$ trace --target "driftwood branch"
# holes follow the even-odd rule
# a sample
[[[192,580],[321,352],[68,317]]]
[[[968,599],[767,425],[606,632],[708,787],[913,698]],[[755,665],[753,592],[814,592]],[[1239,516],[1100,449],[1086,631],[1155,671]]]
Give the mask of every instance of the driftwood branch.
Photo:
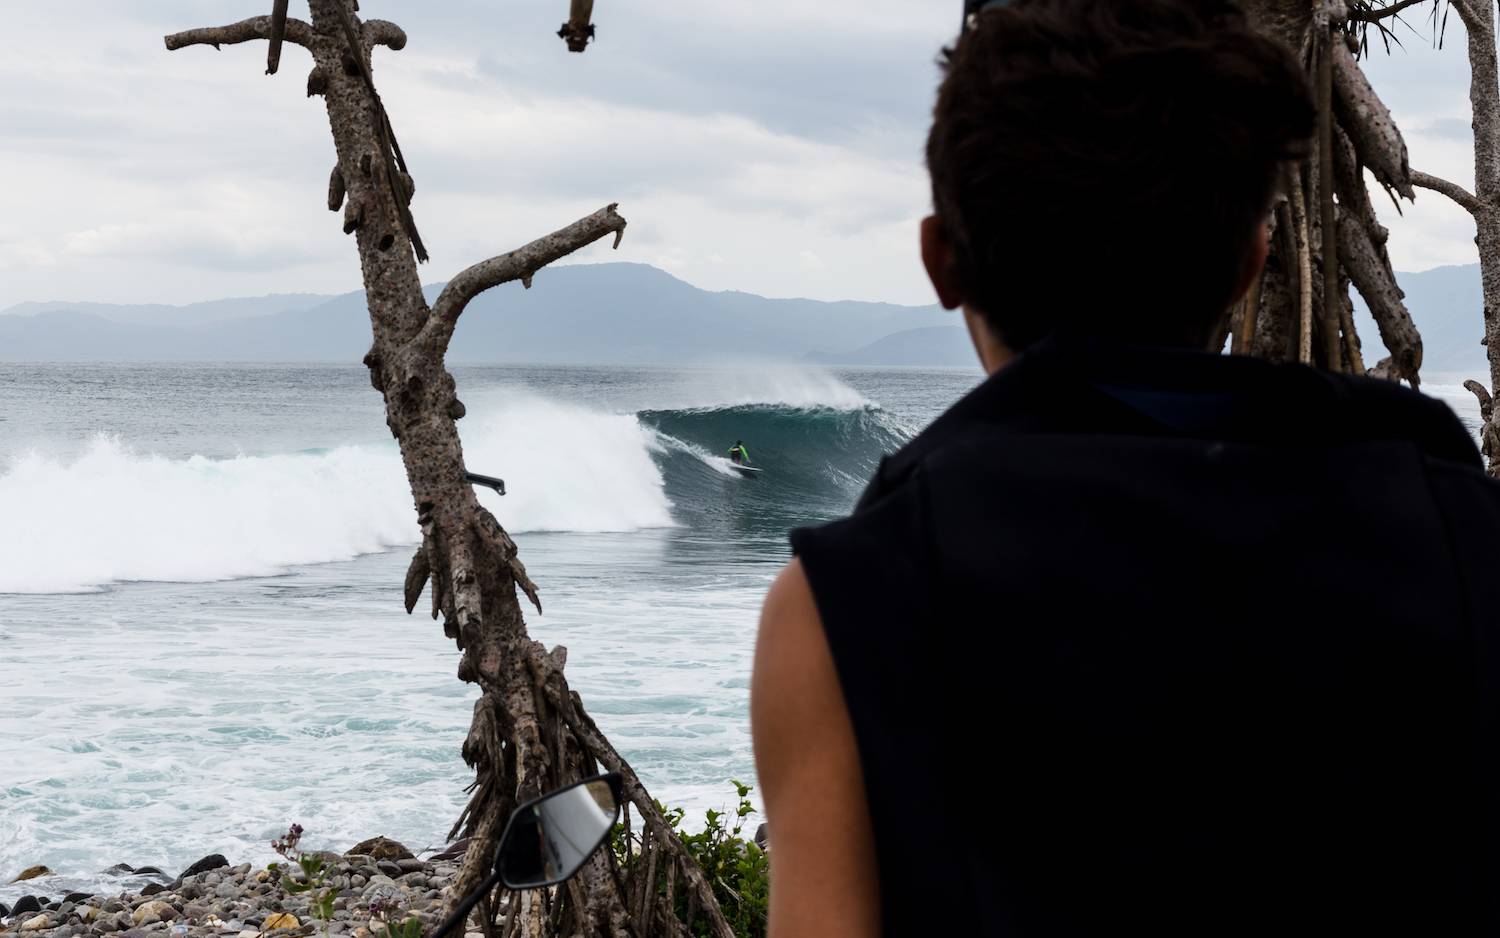
[[[211,45],[216,48],[226,44],[237,44],[260,39],[271,40],[273,32],[273,16],[259,16],[221,27],[207,27],[188,30],[166,36],[164,40],[168,52],[195,45]],[[286,18],[284,38],[287,42],[310,49],[313,38],[312,27],[306,22],[293,18]]]
[[[1471,214],[1477,214],[1481,208],[1481,204],[1476,196],[1460,185],[1424,172],[1413,170],[1411,176],[1413,184],[1419,187],[1437,192],[1448,197]]]
[[[541,268],[578,250],[611,233],[615,233],[615,248],[620,244],[627,222],[617,211],[617,204],[611,204],[584,218],[512,252],[475,264],[454,277],[446,286],[435,303],[429,327],[450,335],[464,309],[471,300],[484,291],[520,279],[529,288],[531,277]]]

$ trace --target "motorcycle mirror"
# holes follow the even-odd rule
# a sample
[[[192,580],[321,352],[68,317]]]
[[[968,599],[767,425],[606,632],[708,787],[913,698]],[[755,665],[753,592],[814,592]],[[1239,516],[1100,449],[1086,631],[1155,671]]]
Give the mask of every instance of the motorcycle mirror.
[[[622,799],[622,780],[618,774],[611,773],[582,781],[522,805],[512,814],[497,851],[495,872],[505,887],[513,890],[538,888],[558,884],[572,877],[602,845],[619,818]]]
[[[511,890],[539,888],[559,884],[574,875],[601,846],[618,819],[623,801],[623,781],[619,774],[611,773],[584,780],[523,804],[513,812],[496,853],[494,867],[490,877],[456,906],[452,914],[429,937],[442,938],[466,920],[469,912],[499,882]]]

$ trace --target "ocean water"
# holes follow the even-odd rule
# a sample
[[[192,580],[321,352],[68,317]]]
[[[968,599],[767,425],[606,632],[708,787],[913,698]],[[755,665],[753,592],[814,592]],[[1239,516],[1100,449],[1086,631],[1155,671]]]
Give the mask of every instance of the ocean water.
[[[476,692],[454,678],[459,653],[428,616],[403,613],[400,584],[417,534],[401,462],[363,368],[225,365],[10,365],[0,371],[0,899],[119,885],[99,872],[118,862],[176,870],[212,851],[238,862],[271,860],[269,842],[295,820],[307,829],[305,844],[342,850],[365,837],[385,833],[416,849],[442,845],[473,775],[458,756]],[[505,478],[509,495],[479,494],[515,536],[547,612],[528,616],[533,637],[569,648],[568,676],[595,718],[659,799],[700,812],[732,801],[731,778],[754,782],[748,723],[748,677],[759,601],[787,555],[786,530],[846,513],[877,461],[979,381],[979,372],[800,368],[586,368],[486,367],[454,370],[469,414],[460,424],[470,469]],[[742,438],[765,477],[742,479],[720,454]],[[39,882],[5,885],[21,869],[42,862],[59,874]]]
[[[268,843],[294,821],[307,828],[306,845],[339,849],[383,833],[417,849],[441,846],[472,776],[458,756],[476,692],[453,677],[459,655],[433,620],[403,613],[400,587],[416,533],[402,466],[362,367],[211,365],[7,365],[0,374],[0,899],[121,885],[99,872],[118,862],[177,870],[212,851],[238,862],[271,860]],[[979,381],[978,371],[772,368],[456,368],[469,416],[460,423],[470,469],[506,478],[509,495],[479,494],[516,537],[547,611],[528,617],[533,637],[569,648],[568,676],[597,721],[659,799],[700,812],[731,802],[730,779],[755,781],[748,728],[748,679],[758,603],[787,554],[786,530],[846,513],[876,463]],[[1454,382],[1427,385],[1477,430],[1474,401]],[[720,455],[741,438],[766,477],[742,479]],[[42,862],[59,874],[37,882],[6,885],[20,869]]]

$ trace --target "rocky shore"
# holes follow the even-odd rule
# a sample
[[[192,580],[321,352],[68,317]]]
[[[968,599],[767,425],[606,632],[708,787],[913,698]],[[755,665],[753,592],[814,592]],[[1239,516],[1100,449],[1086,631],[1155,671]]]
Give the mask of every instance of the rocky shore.
[[[61,896],[25,895],[8,907],[0,902],[0,933],[10,938],[68,938],[85,935],[107,935],[116,938],[295,938],[324,933],[351,938],[383,938],[387,922],[397,925],[415,916],[427,931],[439,922],[445,892],[456,876],[461,857],[450,852],[421,861],[398,843],[381,837],[356,845],[343,855],[327,852],[312,854],[324,860],[323,887],[299,893],[287,889],[278,871],[246,864],[232,865],[220,854],[206,856],[174,878],[153,867],[132,868],[122,865],[109,871],[146,883],[137,889],[114,895],[69,894]],[[325,922],[317,919],[312,908],[320,895],[332,891],[332,918]],[[34,867],[21,876],[44,884],[49,870]]]

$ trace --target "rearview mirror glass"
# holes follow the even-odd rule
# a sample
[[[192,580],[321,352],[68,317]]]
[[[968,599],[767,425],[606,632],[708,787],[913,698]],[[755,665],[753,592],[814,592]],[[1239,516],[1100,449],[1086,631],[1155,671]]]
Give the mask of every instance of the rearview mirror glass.
[[[503,884],[510,889],[528,889],[552,885],[565,881],[577,872],[604,841],[620,813],[619,777],[607,774],[555,792],[520,807],[511,817],[497,854],[497,865]]]

